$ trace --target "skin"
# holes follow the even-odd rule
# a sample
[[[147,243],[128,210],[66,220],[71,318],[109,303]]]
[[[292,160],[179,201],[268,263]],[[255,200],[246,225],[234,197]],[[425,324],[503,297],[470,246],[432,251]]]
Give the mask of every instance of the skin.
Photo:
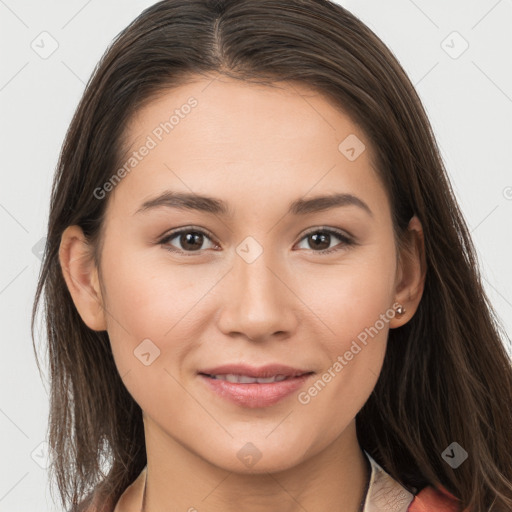
[[[218,77],[214,80],[202,78],[167,92],[135,114],[126,131],[135,151],[155,128],[193,95],[199,103],[109,194],[100,269],[93,265],[90,248],[77,225],[64,230],[59,255],[65,279],[81,317],[91,329],[108,331],[117,367],[126,387],[143,410],[148,463],[146,510],[159,511],[326,511],[336,509],[357,512],[368,476],[364,455],[356,437],[355,417],[372,392],[382,367],[389,329],[403,325],[414,315],[423,291],[425,272],[423,231],[416,216],[410,222],[406,249],[399,258],[393,235],[390,206],[386,192],[373,167],[371,142],[353,121],[321,95],[299,84],[282,83],[272,88]],[[267,408],[243,408],[211,392],[197,374],[198,370],[226,363],[245,363],[257,366],[275,362],[314,371],[316,382],[360,334],[398,301],[407,313],[392,318],[308,404],[300,404],[295,393]],[[213,196],[229,203],[232,217],[162,207],[136,214],[143,203],[167,189]],[[291,201],[335,192],[355,194],[370,207],[373,217],[354,204],[299,216],[286,213]],[[157,243],[173,229],[189,226],[209,231],[215,238],[201,237],[185,255],[165,249],[188,250],[179,235],[163,244]],[[334,228],[352,236],[357,244],[347,245],[333,234],[319,250],[305,233],[312,228]],[[144,472],[117,504],[116,512],[140,510]],[[352,162],[337,147],[351,133],[365,143],[366,149]],[[264,252],[250,264],[235,251],[247,236],[253,237]],[[133,353],[147,337],[160,349],[160,355],[147,367]],[[250,441],[263,456],[253,467],[246,467],[236,455]],[[329,254],[317,253],[325,247],[339,249]],[[308,391],[311,381],[298,391]]]

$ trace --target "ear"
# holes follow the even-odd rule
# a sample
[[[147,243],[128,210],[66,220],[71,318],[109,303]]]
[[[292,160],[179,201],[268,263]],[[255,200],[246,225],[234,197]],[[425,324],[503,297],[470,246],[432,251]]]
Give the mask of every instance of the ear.
[[[390,328],[395,328],[405,324],[410,320],[416,311],[420,302],[424,288],[426,272],[426,261],[423,228],[421,223],[415,214],[411,219],[409,223],[404,243],[398,255],[398,264],[397,277],[395,283],[395,305],[401,304],[405,311],[402,315],[394,317],[390,322]]]
[[[92,256],[92,248],[88,242],[80,226],[73,225],[66,228],[62,235],[59,251],[59,259],[65,281],[74,303],[84,323],[90,328],[96,331],[106,330],[106,317],[99,283],[98,272]]]

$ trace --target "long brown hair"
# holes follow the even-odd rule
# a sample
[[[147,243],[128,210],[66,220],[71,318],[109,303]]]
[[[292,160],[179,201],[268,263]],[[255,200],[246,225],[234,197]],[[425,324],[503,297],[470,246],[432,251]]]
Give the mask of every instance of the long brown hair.
[[[427,485],[443,486],[461,500],[461,506],[475,512],[512,510],[512,364],[503,344],[510,341],[483,288],[472,241],[448,179],[431,126],[419,98],[398,60],[372,31],[343,7],[325,0],[164,0],[149,7],[114,39],[92,75],[66,135],[53,184],[46,247],[33,308],[32,332],[40,298],[44,295],[51,383],[49,425],[49,442],[55,456],[50,471],[57,482],[62,503],[77,511],[89,504],[94,490],[108,512],[147,463],[141,410],[126,389],[114,363],[107,332],[95,332],[83,324],[66,286],[58,258],[60,239],[65,227],[79,224],[95,249],[96,262],[101,262],[101,232],[107,200],[99,200],[93,192],[107,182],[121,163],[125,146],[124,129],[135,112],[157,95],[196,76],[221,74],[240,80],[269,84],[279,81],[306,84],[327,97],[357,122],[373,145],[379,174],[390,197],[395,233],[399,242],[411,216],[416,213],[424,229],[427,270],[425,289],[417,312],[408,323],[390,332],[383,368],[373,393],[355,418],[360,445],[401,484],[415,494]],[[468,453],[468,459],[455,470],[442,459],[442,452],[455,441]]]

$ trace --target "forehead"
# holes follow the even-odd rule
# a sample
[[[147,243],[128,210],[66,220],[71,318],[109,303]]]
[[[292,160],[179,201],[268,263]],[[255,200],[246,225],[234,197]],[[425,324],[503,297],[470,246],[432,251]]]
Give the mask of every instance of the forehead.
[[[348,193],[364,191],[366,195],[380,195],[384,193],[374,168],[371,146],[364,133],[352,119],[320,93],[302,84],[286,82],[276,83],[272,86],[250,83],[223,77],[196,80],[165,91],[136,112],[127,127],[125,137],[129,147],[121,163],[126,171],[113,196],[125,191],[132,197],[144,197],[169,187],[183,191],[223,196],[234,191],[244,200],[255,199],[262,193],[277,200],[287,191],[290,197],[338,189]]]
[[[327,137],[332,142],[349,133],[363,136],[362,132],[349,116],[322,94],[304,84],[293,82],[278,82],[265,85],[222,77],[199,78],[173,89],[161,91],[158,96],[136,112],[127,127],[126,135],[129,142],[143,142],[144,136],[151,133],[158,142],[166,142],[160,139],[179,139],[191,134],[187,127],[194,131],[198,143],[207,144],[212,141],[217,145],[230,146],[231,151],[238,147],[248,157],[251,144],[256,149],[258,143],[272,143],[276,146],[285,145],[283,152],[293,144],[298,151],[302,142]],[[191,152],[198,147],[192,147]]]

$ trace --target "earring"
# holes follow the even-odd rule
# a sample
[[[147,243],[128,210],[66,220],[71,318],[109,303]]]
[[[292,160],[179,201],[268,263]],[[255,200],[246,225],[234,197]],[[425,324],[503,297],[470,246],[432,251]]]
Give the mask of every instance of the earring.
[[[402,305],[399,305],[397,309],[396,310],[396,315],[400,316],[404,314],[406,310],[405,309]]]

